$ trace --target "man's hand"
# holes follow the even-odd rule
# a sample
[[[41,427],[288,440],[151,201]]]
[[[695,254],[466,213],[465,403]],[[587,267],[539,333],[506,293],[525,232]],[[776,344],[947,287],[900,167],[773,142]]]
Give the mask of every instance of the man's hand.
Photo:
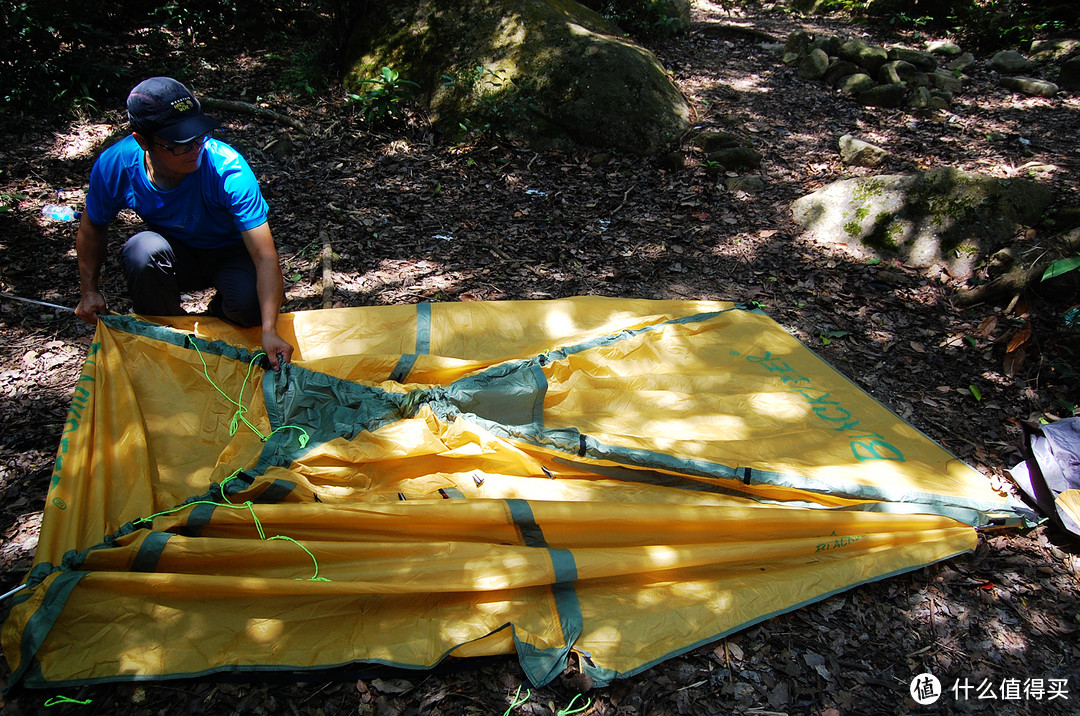
[[[280,370],[280,362],[291,362],[291,358],[293,351],[293,346],[279,336],[276,332],[264,330],[262,336],[262,347],[266,354],[270,363],[272,369],[276,371]]]
[[[268,223],[265,222],[259,226],[240,233],[256,268],[256,281],[262,321],[262,345],[273,370],[280,370],[280,362],[290,362],[293,351],[293,347],[278,335],[276,328],[279,311],[284,293],[283,280],[278,257]]]
[[[75,308],[75,315],[92,326],[96,323],[98,315],[104,315],[108,313],[106,302],[103,296],[97,292],[90,292],[82,294],[79,304]]]
[[[104,315],[108,312],[105,300],[98,290],[101,267],[105,258],[107,234],[107,226],[94,224],[88,217],[88,213],[83,211],[75,239],[80,279],[80,301],[74,312],[80,319],[92,325],[96,323],[98,315]]]

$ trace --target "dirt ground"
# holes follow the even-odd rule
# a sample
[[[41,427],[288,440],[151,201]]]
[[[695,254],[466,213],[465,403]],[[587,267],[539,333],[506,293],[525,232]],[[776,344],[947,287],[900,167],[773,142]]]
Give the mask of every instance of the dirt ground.
[[[1080,398],[1075,368],[1080,335],[1061,318],[1078,297],[1037,291],[1009,304],[957,309],[953,299],[960,282],[943,271],[853,260],[842,247],[808,241],[791,219],[790,202],[834,180],[870,173],[841,164],[836,140],[849,132],[890,150],[883,174],[948,166],[1003,177],[1034,176],[1054,189],[1058,206],[1078,206],[1080,96],[1064,92],[1051,99],[1022,98],[999,87],[993,74],[977,66],[950,110],[936,115],[860,107],[819,84],[800,80],[763,41],[781,42],[796,28],[898,41],[865,28],[755,8],[736,12],[698,0],[690,34],[651,45],[694,107],[696,127],[744,132],[763,155],[759,191],[728,190],[688,137],[680,148],[686,166],[668,169],[657,159],[591,151],[537,153],[488,136],[449,144],[418,119],[391,133],[369,132],[340,90],[317,98],[297,98],[274,89],[282,57],[265,48],[237,58],[202,57],[189,84],[206,97],[262,102],[305,125],[308,134],[251,114],[215,113],[227,127],[221,137],[243,151],[261,180],[283,261],[289,312],[323,306],[322,246],[332,246],[333,305],[354,306],[440,301],[548,298],[578,295],[753,301],[857,384],[1003,488],[1012,489],[1004,471],[1018,461],[1019,421],[1073,416]],[[582,714],[709,714],[1080,713],[1080,554],[1077,543],[1050,524],[982,536],[976,553],[842,593],[660,664],[637,676],[591,691],[573,669],[511,710],[523,675],[511,658],[428,674],[349,674],[325,683],[188,682],[110,685],[63,690],[62,695],[92,703],[51,706],[48,713],[175,714],[555,714],[586,706]],[[0,509],[0,594],[18,585],[30,565],[60,431],[92,332],[66,310],[0,299]],[[40,205],[57,200],[81,207],[89,169],[104,142],[126,131],[119,106],[91,119],[60,123],[54,118],[24,122],[0,142],[0,194],[20,194],[15,209],[0,214],[0,292],[72,307],[79,297],[72,225],[42,221]],[[913,676],[930,670],[948,691],[936,706],[920,707],[907,695]],[[6,714],[37,714],[55,694],[25,691],[0,700]],[[114,255],[106,267],[106,295],[113,310],[127,310]],[[1021,251],[1038,251],[1060,227],[1037,227],[1016,238]],[[112,232],[114,239],[135,229],[131,216]]]

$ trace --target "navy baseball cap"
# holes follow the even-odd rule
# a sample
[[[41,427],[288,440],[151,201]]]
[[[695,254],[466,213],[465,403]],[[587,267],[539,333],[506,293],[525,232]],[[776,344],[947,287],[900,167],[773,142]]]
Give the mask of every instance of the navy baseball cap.
[[[155,77],[144,80],[132,89],[127,99],[128,118],[136,132],[149,136],[156,136],[172,142],[181,143],[190,141],[220,127],[219,123],[209,118],[202,112],[200,103],[184,85],[174,79],[166,77]]]

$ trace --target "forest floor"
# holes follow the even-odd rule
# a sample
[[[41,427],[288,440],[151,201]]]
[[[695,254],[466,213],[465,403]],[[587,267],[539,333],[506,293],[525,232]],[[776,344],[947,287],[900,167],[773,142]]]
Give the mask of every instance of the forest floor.
[[[870,173],[841,164],[836,140],[848,132],[887,148],[892,156],[880,174],[949,166],[1002,177],[1033,176],[1053,187],[1060,205],[1080,206],[1080,95],[1063,93],[1051,99],[1020,98],[999,87],[993,75],[977,66],[950,110],[933,115],[858,106],[813,82],[800,81],[749,28],[782,43],[794,28],[898,41],[861,27],[770,11],[764,5],[733,13],[699,0],[690,34],[650,45],[694,106],[696,127],[745,132],[763,155],[760,192],[728,191],[689,139],[680,147],[686,167],[665,170],[658,160],[592,151],[536,152],[489,137],[446,143],[419,120],[390,133],[371,133],[340,91],[299,99],[276,88],[283,71],[281,48],[199,58],[188,83],[203,95],[265,104],[305,124],[308,134],[247,114],[215,113],[227,127],[221,137],[243,151],[261,180],[284,265],[288,312],[323,306],[321,247],[333,246],[333,305],[358,306],[440,301],[530,299],[595,294],[618,297],[752,301],[865,390],[1004,489],[1011,489],[1005,471],[1019,460],[1020,421],[1071,417],[1080,401],[1076,372],[1077,330],[1062,323],[1063,298],[1032,293],[1009,305],[954,306],[959,281],[946,272],[852,259],[841,247],[809,241],[791,219],[791,201],[836,180]],[[880,714],[933,712],[1080,713],[1080,549],[1065,533],[1045,526],[981,535],[975,553],[842,593],[680,656],[576,699],[584,714]],[[65,311],[2,299],[0,338],[0,594],[19,584],[31,562],[59,436],[92,331]],[[188,682],[106,685],[64,691],[92,706],[57,705],[49,713],[174,714],[503,714],[524,677],[510,657],[453,671],[307,683]],[[72,225],[42,222],[40,205],[56,200],[81,207],[91,163],[106,141],[126,131],[117,110],[59,126],[55,117],[24,122],[0,140],[0,194],[20,194],[17,208],[0,214],[0,292],[72,307],[79,297]],[[551,714],[568,707],[584,685],[569,672],[511,711],[516,714]],[[948,691],[936,707],[918,707],[907,694],[912,677],[930,670],[947,689],[955,683],[977,686],[963,699]],[[4,714],[38,713],[52,693],[24,691],[0,701]],[[106,266],[107,296],[114,311],[127,309],[114,256]],[[1055,228],[1036,228],[1017,238],[1025,250],[1039,248]],[[1047,688],[1010,693],[1015,684]]]

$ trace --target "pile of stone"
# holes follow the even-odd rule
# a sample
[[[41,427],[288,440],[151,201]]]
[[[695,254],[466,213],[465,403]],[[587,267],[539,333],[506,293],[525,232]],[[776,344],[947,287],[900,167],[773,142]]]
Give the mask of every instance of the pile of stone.
[[[941,110],[949,108],[954,95],[963,90],[964,72],[976,64],[975,58],[952,42],[942,41],[928,43],[925,50],[897,47],[886,48],[856,38],[814,37],[804,31],[796,31],[789,36],[783,50],[782,62],[794,68],[797,76],[806,80],[821,81],[865,106]],[[1039,61],[1029,59],[1014,51],[999,52],[986,63],[986,68],[999,74],[1002,85],[1011,90],[1034,96],[1051,97],[1059,91],[1059,85],[1030,75],[1038,66],[1047,65],[1057,74],[1062,87],[1069,89],[1080,89],[1080,44],[1063,46],[1059,42],[1032,45],[1032,53]]]

